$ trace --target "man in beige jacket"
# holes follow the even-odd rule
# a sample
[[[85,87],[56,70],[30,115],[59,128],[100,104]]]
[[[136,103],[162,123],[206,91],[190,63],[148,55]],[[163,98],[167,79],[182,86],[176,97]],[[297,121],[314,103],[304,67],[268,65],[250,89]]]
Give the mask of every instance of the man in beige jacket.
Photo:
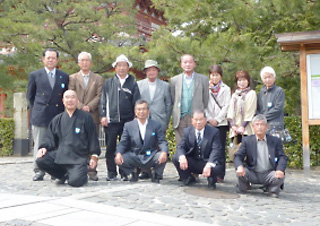
[[[81,52],[78,56],[78,64],[80,68],[80,71],[74,74],[70,75],[69,89],[75,90],[78,96],[79,100],[77,108],[90,113],[94,120],[96,127],[96,132],[99,133],[99,126],[100,122],[99,117],[99,109],[98,107],[104,81],[104,80],[101,76],[90,71],[91,66],[92,62],[92,57],[90,53],[86,52]],[[92,170],[89,170],[88,174],[90,179],[96,181],[98,180],[96,168]]]

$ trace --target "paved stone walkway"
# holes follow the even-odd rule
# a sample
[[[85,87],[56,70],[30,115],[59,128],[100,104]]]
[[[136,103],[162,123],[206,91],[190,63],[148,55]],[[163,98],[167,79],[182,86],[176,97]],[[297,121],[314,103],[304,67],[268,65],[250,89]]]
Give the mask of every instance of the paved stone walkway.
[[[217,185],[217,191],[207,190],[205,179],[200,177],[201,182],[189,187],[184,187],[177,181],[178,176],[172,163],[168,163],[165,170],[164,177],[160,184],[155,184],[145,180],[134,183],[117,181],[113,182],[106,182],[105,162],[102,158],[98,168],[100,181],[96,182],[90,181],[86,186],[79,188],[73,188],[67,185],[56,185],[54,181],[50,181],[50,176],[46,175],[44,181],[38,182],[32,182],[32,157],[9,157],[0,159],[0,194],[22,195],[42,199],[52,199],[71,200],[89,205],[98,204],[100,210],[107,209],[110,213],[110,208],[119,208],[123,210],[134,210],[136,217],[150,216],[150,214],[158,214],[155,216],[171,217],[175,219],[187,220],[195,225],[200,225],[204,223],[219,225],[310,225],[320,225],[320,170],[311,170],[311,178],[305,178],[302,170],[287,169],[285,188],[278,199],[268,197],[262,190],[257,189],[241,196],[235,192],[236,176],[232,165],[228,165],[225,182]],[[0,225],[41,225],[20,221],[1,221],[1,204],[0,206]],[[113,225],[132,225],[119,223]],[[42,224],[46,225],[64,225],[62,224]]]

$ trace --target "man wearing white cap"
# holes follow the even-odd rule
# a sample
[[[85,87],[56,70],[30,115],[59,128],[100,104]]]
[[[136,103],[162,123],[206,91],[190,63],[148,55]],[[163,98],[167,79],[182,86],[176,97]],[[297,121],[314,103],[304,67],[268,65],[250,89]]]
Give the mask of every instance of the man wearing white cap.
[[[172,104],[169,84],[159,79],[158,78],[159,68],[157,62],[153,60],[147,60],[145,63],[144,71],[148,77],[146,79],[138,81],[139,91],[140,89],[141,98],[147,101],[149,105],[150,111],[149,115],[151,119],[158,121],[161,125],[163,131],[166,131],[168,124],[170,120],[172,108]]]
[[[129,70],[132,66],[132,64],[125,55],[121,54],[112,65],[115,69],[115,76],[107,80],[104,85],[100,101],[100,109],[101,123],[105,128],[107,150],[105,155],[108,174],[107,177],[107,181],[111,181],[116,180],[117,174],[116,166],[114,158],[116,147],[117,139],[121,137],[123,130],[124,123],[131,121],[134,117],[134,110],[135,102],[140,98],[140,94],[138,86],[134,77],[129,74]]]

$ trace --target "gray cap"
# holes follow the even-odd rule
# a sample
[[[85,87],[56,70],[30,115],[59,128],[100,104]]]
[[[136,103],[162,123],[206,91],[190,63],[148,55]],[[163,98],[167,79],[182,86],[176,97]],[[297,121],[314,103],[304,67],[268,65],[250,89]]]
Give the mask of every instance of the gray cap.
[[[155,67],[159,70],[160,70],[158,66],[158,65],[157,61],[151,60],[147,60],[145,63],[144,71],[145,69],[146,71],[146,69],[151,67]]]

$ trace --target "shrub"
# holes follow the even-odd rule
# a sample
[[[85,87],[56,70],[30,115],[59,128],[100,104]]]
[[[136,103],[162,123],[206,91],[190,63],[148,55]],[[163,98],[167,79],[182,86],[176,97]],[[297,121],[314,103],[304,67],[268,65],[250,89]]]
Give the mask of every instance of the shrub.
[[[12,155],[13,151],[14,130],[14,120],[11,118],[0,118],[0,156],[8,156]]]

